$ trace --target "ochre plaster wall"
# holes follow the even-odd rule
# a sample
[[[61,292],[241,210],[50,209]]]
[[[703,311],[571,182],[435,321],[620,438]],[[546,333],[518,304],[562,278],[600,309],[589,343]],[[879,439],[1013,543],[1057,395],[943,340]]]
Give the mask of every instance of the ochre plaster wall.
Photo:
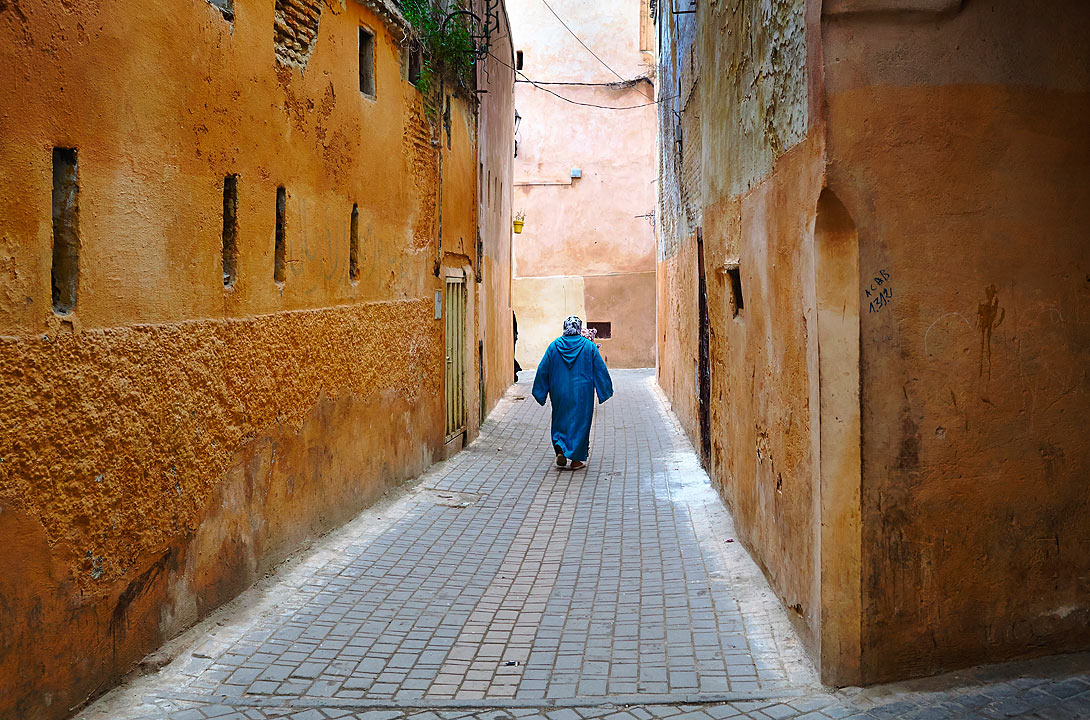
[[[584,299],[588,322],[611,322],[613,339],[602,343],[609,367],[646,367],[654,364],[653,332],[646,311],[656,299],[649,274],[654,272],[655,231],[649,218],[654,208],[655,91],[647,54],[640,51],[640,17],[646,9],[640,0],[606,0],[594,4],[565,0],[549,4],[610,68],[589,54],[541,2],[521,0],[510,4],[517,48],[525,54],[523,77],[546,84],[539,87],[520,81],[516,87],[516,104],[521,117],[515,172],[514,211],[525,213],[525,229],[514,237],[515,278],[584,278],[586,291],[598,294]],[[558,334],[566,312],[549,296],[536,296],[549,320],[545,323],[519,321],[520,345],[545,348]],[[581,177],[571,178],[573,167],[581,171]],[[531,301],[525,297],[517,302],[524,307]]]
[[[809,128],[812,117],[808,58],[807,2],[787,3],[747,2],[699,9],[694,30],[684,17],[662,15],[664,43],[659,49],[682,90],[679,106],[680,139],[672,128],[663,129],[661,171],[681,188],[663,187],[661,226],[674,234],[660,242],[659,379],[695,445],[700,446],[698,268],[697,232],[702,232],[710,334],[710,473],[732,510],[740,536],[764,570],[774,591],[791,611],[806,644],[815,654],[820,646],[821,600],[816,479],[811,435],[810,392],[816,379],[807,343],[813,324],[814,288],[810,241],[823,172],[823,140],[819,127]],[[736,314],[728,269],[738,267],[744,305]],[[691,52],[685,49],[689,32],[695,33]],[[726,27],[742,28],[738,33],[723,32]]]
[[[657,289],[657,378],[688,436],[699,446],[699,406],[697,389],[698,336],[697,243],[693,239],[680,245],[675,253],[659,263],[656,279]]]
[[[817,565],[815,499],[810,433],[809,390],[811,375],[806,351],[812,313],[812,267],[808,243],[799,243],[812,229],[813,209],[821,182],[821,141],[814,136],[778,158],[773,175],[741,196],[705,206],[703,213],[711,345],[711,393],[712,473],[733,512],[741,537],[753,551],[775,591],[792,613],[807,645],[816,649],[820,606],[815,575]],[[739,266],[744,307],[735,315],[727,267],[735,262]],[[811,196],[813,205],[797,200]]]
[[[0,584],[3,626],[10,629],[0,650],[1,717],[66,717],[71,706],[109,686],[132,662],[250,584],[303,540],[336,526],[395,482],[423,471],[442,438],[438,377],[430,369],[440,362],[428,300],[381,303],[236,319],[92,330],[53,339],[6,338],[2,341],[3,493],[0,499],[0,535],[20,559]]]
[[[480,97],[479,168],[485,171],[477,177],[480,234],[483,245],[482,290],[481,307],[486,386],[485,399],[486,411],[492,409],[514,379],[514,361],[511,299],[512,257],[512,190],[514,154],[514,57],[509,19],[501,5],[501,26],[496,30],[490,56],[478,66],[478,88],[488,91]]]
[[[824,18],[817,3],[780,4],[769,22],[755,23],[761,1],[698,8],[696,54],[675,53],[687,38],[683,19],[660,26],[667,72],[685,79],[687,67],[724,69],[700,73],[678,124],[694,106],[700,109],[701,148],[700,213],[684,208],[685,163],[672,128],[663,129],[661,211],[660,226],[673,231],[659,243],[659,377],[688,431],[698,443],[696,231],[703,229],[711,330],[712,472],[734,512],[740,534],[795,617],[827,683],[871,683],[1017,657],[1088,646],[1087,446],[1080,433],[1089,420],[1090,298],[1089,190],[1090,53],[1082,41],[1090,27],[1090,10],[1075,1],[1042,8],[1008,0],[972,3],[915,1],[829,3]],[[735,318],[724,269],[738,263],[746,307]],[[753,60],[805,63],[805,70],[758,71]],[[739,53],[738,41],[776,52]]]
[[[81,5],[21,2],[0,12],[0,58],[8,81],[0,86],[0,539],[19,559],[0,581],[0,717],[57,718],[108,687],[147,652],[247,586],[300,543],[344,521],[390,486],[424,470],[443,443],[443,322],[432,315],[440,265],[469,267],[471,288],[476,274],[478,135],[476,102],[453,99],[451,143],[426,122],[420,95],[404,78],[399,29],[359,2],[322,1],[313,45],[287,54],[306,59],[306,69],[274,61],[274,2],[235,1],[233,22],[204,1],[175,6],[95,0]],[[74,313],[59,317],[50,306],[52,148],[79,149],[79,293]],[[505,294],[502,282],[484,292],[489,315],[469,306],[467,399],[478,394],[477,337],[504,337]],[[231,173],[238,175],[238,280],[225,289],[221,272],[223,181]],[[375,32],[376,96],[359,90],[356,35],[361,24]],[[276,188],[286,187],[286,281],[273,282]],[[352,204],[359,206],[359,280],[348,277]],[[500,354],[485,362],[502,370],[489,391],[493,402],[511,377]],[[485,247],[486,263],[502,275],[505,249]],[[442,223],[438,220],[438,144],[444,151]],[[495,174],[505,173],[500,149],[483,160]],[[479,403],[469,402],[469,436],[479,423]],[[506,119],[514,111],[499,96],[492,112]],[[500,119],[489,137],[511,136]],[[491,244],[501,220],[489,215]]]
[[[828,17],[824,32],[829,114],[829,187],[843,203],[859,232],[860,280],[864,293],[884,271],[893,297],[872,312],[864,294],[861,310],[863,425],[863,677],[869,682],[1033,654],[1082,648],[1090,644],[1090,486],[1090,451],[1084,431],[1090,420],[1090,266],[1090,147],[1085,129],[1090,125],[1090,8],[1077,1],[1041,5],[997,0],[965,5],[923,24],[897,15]]]

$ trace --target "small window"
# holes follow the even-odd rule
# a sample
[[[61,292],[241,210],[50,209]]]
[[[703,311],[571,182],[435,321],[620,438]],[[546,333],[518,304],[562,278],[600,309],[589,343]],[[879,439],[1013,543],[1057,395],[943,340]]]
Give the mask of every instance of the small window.
[[[418,44],[414,44],[410,50],[408,61],[408,81],[415,86],[419,84],[422,73],[422,49]]]
[[[452,138],[451,99],[449,95],[445,98],[445,109],[443,117],[443,123],[446,136],[446,144],[448,149],[451,149],[452,145]]]
[[[68,314],[75,308],[77,296],[79,241],[78,218],[78,197],[79,193],[77,159],[77,151],[73,148],[54,148],[52,154],[52,221],[53,237],[51,281],[53,310],[59,314]]]
[[[741,283],[739,266],[737,264],[726,267],[726,274],[730,284],[733,317],[738,318],[744,307],[744,302]]]
[[[365,28],[359,27],[359,80],[361,93],[373,97],[375,96],[375,77],[374,56],[375,42],[373,33]]]
[[[286,189],[282,186],[277,188],[276,201],[276,214],[274,248],[274,281],[278,284],[284,284],[286,276],[285,268],[286,218]]]
[[[523,67],[524,56],[523,51],[519,50],[515,54],[515,64],[516,70],[522,71]]]
[[[595,339],[610,339],[611,335],[611,322],[587,322],[587,329],[596,331]]]
[[[224,287],[232,288],[236,279],[237,257],[237,244],[238,176],[233,174],[224,177],[223,196],[222,258],[222,273]]]
[[[349,273],[350,281],[354,284],[358,282],[360,273],[359,268],[358,256],[359,252],[359,218],[358,205],[354,204],[352,210],[350,222],[350,234]]]

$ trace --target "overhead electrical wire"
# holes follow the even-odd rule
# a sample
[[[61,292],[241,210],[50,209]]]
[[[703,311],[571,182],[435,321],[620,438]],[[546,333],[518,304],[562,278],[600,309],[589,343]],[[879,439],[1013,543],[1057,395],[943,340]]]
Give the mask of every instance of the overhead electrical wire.
[[[491,57],[510,69],[523,78],[522,82],[529,83],[538,89],[556,97],[561,100],[576,105],[595,108],[613,110],[621,110],[636,109],[658,104],[668,100],[672,100],[674,97],[663,98],[638,105],[624,106],[608,106],[591,103],[582,102],[568,98],[529,78],[521,71],[506,62],[493,53],[489,52]]]
[[[614,89],[624,89],[635,85],[644,81],[651,83],[650,78],[644,77],[640,77],[628,81],[620,82],[590,82],[568,81],[533,81],[539,85],[585,86],[606,87]],[[530,81],[517,79],[516,82],[528,82]]]
[[[611,67],[598,55],[578,36],[549,4],[546,0],[540,0],[550,12],[572,36],[581,45],[600,63],[615,76],[623,82],[631,82],[631,80],[622,76]],[[640,89],[641,94],[653,101],[653,98],[649,96]]]

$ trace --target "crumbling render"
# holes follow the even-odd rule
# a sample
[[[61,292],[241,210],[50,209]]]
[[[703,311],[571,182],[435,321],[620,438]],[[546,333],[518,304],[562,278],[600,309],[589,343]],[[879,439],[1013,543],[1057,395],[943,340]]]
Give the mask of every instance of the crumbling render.
[[[274,12],[274,50],[277,61],[282,64],[305,68],[314,49],[317,38],[323,0],[276,0]]]

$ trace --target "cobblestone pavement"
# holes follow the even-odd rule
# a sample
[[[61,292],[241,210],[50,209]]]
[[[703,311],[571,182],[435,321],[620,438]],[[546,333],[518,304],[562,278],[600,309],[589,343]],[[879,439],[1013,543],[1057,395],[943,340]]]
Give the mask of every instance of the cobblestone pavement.
[[[527,372],[491,415],[476,443],[426,474],[414,488],[373,508],[175,643],[179,656],[156,674],[137,679],[84,710],[82,720],[229,718],[480,720],[527,718],[557,720],[680,718],[940,718],[1020,716],[1046,718],[1090,717],[1090,675],[1085,658],[1072,655],[1037,675],[958,677],[950,687],[905,686],[831,693],[821,688],[782,607],[740,544],[733,542],[732,523],[648,371],[615,371],[616,397],[597,409],[587,470],[566,472],[555,468],[547,437],[548,412],[530,399]]]

